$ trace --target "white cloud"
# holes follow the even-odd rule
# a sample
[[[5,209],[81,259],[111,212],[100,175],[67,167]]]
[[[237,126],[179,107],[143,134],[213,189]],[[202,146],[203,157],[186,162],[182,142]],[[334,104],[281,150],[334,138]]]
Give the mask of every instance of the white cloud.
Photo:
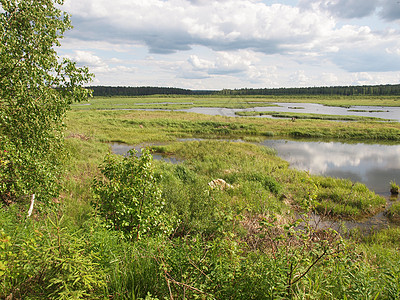
[[[374,14],[378,14],[383,19],[390,21],[399,20],[400,18],[400,5],[399,1],[393,0],[300,0],[299,5],[302,9],[315,10],[327,12],[336,17],[344,19],[349,19],[364,18]]]
[[[311,9],[315,10],[328,11],[333,15],[343,18],[359,18],[371,15],[376,11],[377,5],[380,1],[374,0],[321,0],[317,1],[313,0],[301,0],[299,6],[303,8]]]
[[[75,53],[72,58],[77,62],[81,64],[87,64],[88,66],[92,66],[96,67],[105,66],[105,64],[101,59],[101,58],[89,52],[85,51],[77,50]]]
[[[135,72],[136,68],[129,67],[121,65],[112,66],[101,58],[95,55],[91,52],[79,50],[75,50],[72,54],[63,56],[73,60],[82,66],[88,66],[90,69],[90,71],[96,74],[106,73],[113,72]],[[114,58],[109,61],[115,63],[121,63],[122,61]]]
[[[369,15],[380,16],[382,22],[398,20],[397,1],[382,0],[301,0],[296,7],[295,0],[275,1],[245,0],[133,0],[129,1],[121,0],[65,0],[64,9],[71,14],[75,29],[68,33],[61,50],[61,54],[71,56],[81,64],[87,64],[101,82],[124,82],[131,85],[142,84],[146,85],[165,84],[197,88],[208,85],[213,88],[224,88],[230,86],[302,86],[348,84],[355,82],[376,82],[382,80],[394,81],[398,79],[397,73],[400,69],[399,51],[400,47],[400,30],[392,23],[386,23],[387,30],[374,28],[374,23],[366,22],[362,25],[347,20],[361,18],[366,21]],[[355,74],[372,74],[370,78],[357,79]]]
[[[127,2],[120,0],[109,1],[101,0],[95,2],[89,1],[79,2],[75,0],[66,1],[66,8],[71,14],[78,29],[71,35],[76,38],[87,40],[107,40],[122,43],[143,42],[155,53],[169,53],[182,50],[189,50],[194,45],[203,45],[218,50],[252,49],[266,53],[276,53],[286,50],[279,47],[283,44],[294,46],[312,40],[321,35],[331,34],[334,29],[335,23],[324,15],[308,11],[302,11],[298,8],[279,4],[268,6],[260,2],[241,0],[213,1],[206,5],[195,5],[189,1],[181,0],[160,1],[162,0],[132,1]]]
[[[206,71],[215,67],[215,65],[213,62],[203,59],[200,58],[196,55],[190,55],[189,59],[188,60],[189,64],[193,66],[193,70],[197,70],[197,71],[201,70],[202,71]]]
[[[299,86],[305,86],[310,82],[310,78],[306,75],[304,70],[299,70],[290,75],[290,80],[294,82],[297,82]]]

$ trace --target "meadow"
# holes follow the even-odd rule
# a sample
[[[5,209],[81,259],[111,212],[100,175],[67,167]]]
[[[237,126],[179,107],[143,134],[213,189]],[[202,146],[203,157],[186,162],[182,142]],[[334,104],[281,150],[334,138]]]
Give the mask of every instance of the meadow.
[[[364,119],[344,122],[316,119],[270,119],[211,116],[183,112],[158,110],[197,106],[230,107],[268,106],[273,102],[314,102],[333,105],[400,105],[396,97],[356,97],[350,98],[330,97],[201,97],[155,96],[131,98],[96,98],[74,106],[66,117],[65,144],[69,159],[65,164],[64,176],[60,179],[63,188],[60,199],[55,199],[53,212],[36,210],[34,218],[26,219],[15,206],[1,212],[1,262],[6,262],[7,268],[0,264],[0,295],[29,299],[53,298],[58,299],[274,299],[396,299],[400,297],[399,228],[395,226],[366,234],[356,230],[322,228],[313,223],[311,216],[316,213],[327,220],[361,219],[383,211],[387,202],[361,184],[339,179],[312,175],[293,169],[272,150],[252,143],[268,138],[311,138],[379,143],[400,142],[400,123]],[[117,156],[110,153],[110,142],[147,145],[150,152],[178,158],[179,164],[154,159],[144,150],[142,155]],[[399,218],[398,204],[394,204],[389,212],[394,222]],[[119,109],[146,108],[159,108],[155,111],[135,110],[114,110]]]

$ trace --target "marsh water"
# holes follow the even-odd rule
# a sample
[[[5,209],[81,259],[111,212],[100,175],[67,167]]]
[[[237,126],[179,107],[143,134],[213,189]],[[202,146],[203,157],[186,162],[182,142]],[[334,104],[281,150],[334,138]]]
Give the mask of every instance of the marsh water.
[[[363,183],[370,189],[383,196],[389,197],[390,181],[400,182],[400,145],[367,144],[363,143],[347,144],[349,143],[311,141],[283,140],[268,139],[259,144],[275,149],[278,156],[289,162],[292,168],[308,171],[310,174],[328,176],[338,178],[344,178]],[[112,152],[125,156],[130,149],[136,149],[137,151],[146,146],[145,144],[137,145],[136,146],[116,143],[111,143]],[[176,158],[172,157],[166,158],[158,154],[154,154],[154,159],[163,159],[175,163],[179,162]]]
[[[337,107],[311,103],[273,103],[277,106],[265,107],[255,107],[243,109],[239,109],[204,107],[194,107],[194,108],[178,110],[179,111],[191,112],[212,115],[217,115],[233,117],[237,116],[235,112],[253,112],[251,111],[260,112],[266,111],[283,112],[308,113],[330,115],[355,116],[372,117],[396,121],[400,121],[400,107],[367,106]],[[271,116],[264,115],[263,117],[269,117]]]
[[[267,111],[280,112],[288,112],[316,114],[329,115],[350,116],[371,117],[400,122],[400,107],[367,106],[359,106],[343,107],[329,106],[311,103],[270,103],[275,106],[255,107],[240,109],[217,107],[194,107],[187,109],[173,109],[172,111],[177,111],[190,112],[208,115],[217,115],[231,117],[238,117],[235,112],[263,112]],[[172,110],[164,108],[159,109],[151,108],[142,108],[138,109],[132,108],[112,108],[112,110],[133,110],[156,111],[170,111]],[[154,105],[154,103],[137,103],[136,105]],[[274,118],[268,115],[264,115],[262,116],[255,116],[262,118]],[[171,102],[165,102],[163,103],[156,103],[159,104],[175,104]],[[194,104],[192,103],[177,103],[180,104]]]
[[[140,155],[141,149],[146,147],[147,146],[161,145],[162,144],[155,143],[147,144],[131,145],[120,143],[110,143],[111,149],[111,151],[115,154],[126,156],[130,150],[135,150],[137,151],[137,155]],[[168,157],[160,155],[162,154],[153,153],[152,155],[154,159],[158,160],[162,160],[168,162],[174,163],[175,164],[180,162],[181,161],[174,157]]]
[[[353,144],[334,142],[301,141],[279,140],[265,140],[262,145],[275,149],[280,157],[289,162],[292,167],[310,172],[310,174],[349,179],[355,182],[362,182],[370,189],[381,195],[386,196],[390,196],[390,181],[400,182],[400,145],[392,145],[370,144],[359,143]]]
[[[291,167],[301,170],[308,171],[310,174],[327,176],[337,178],[349,179],[355,182],[359,182],[363,183],[370,189],[387,199],[387,208],[398,198],[390,198],[390,181],[400,182],[400,145],[392,145],[370,144],[359,143],[353,144],[334,142],[300,141],[280,140],[265,140],[262,145],[275,149],[280,157],[289,162]],[[357,227],[368,232],[372,229],[379,229],[388,227],[392,225],[389,221],[384,212],[380,213],[370,218],[360,221],[355,222],[349,221],[342,223],[349,229]],[[329,220],[322,221],[318,215],[314,215],[312,219],[322,227],[332,227],[339,230],[340,223]]]
[[[350,179],[354,182],[361,182],[376,193],[386,198],[388,203],[388,208],[396,199],[390,198],[390,181],[400,182],[400,145],[390,145],[358,143],[352,144],[336,142],[307,141],[291,140],[280,140],[268,139],[259,144],[264,146],[275,149],[278,156],[289,162],[291,167],[301,170],[308,171],[310,174],[327,176],[338,178]],[[350,229],[356,227],[366,230],[385,228],[391,225],[387,217],[382,212],[374,216],[365,220],[354,222],[348,221],[344,223],[346,227]],[[142,148],[149,145],[142,144],[133,146],[124,144],[115,143],[111,144],[112,152],[122,155],[126,155],[129,150],[134,149],[138,151]],[[339,230],[340,223],[329,220],[324,222],[318,215],[314,215],[312,219],[322,227],[332,227]],[[175,157],[164,157],[159,154],[154,154],[153,158],[164,160],[173,163],[180,163]]]

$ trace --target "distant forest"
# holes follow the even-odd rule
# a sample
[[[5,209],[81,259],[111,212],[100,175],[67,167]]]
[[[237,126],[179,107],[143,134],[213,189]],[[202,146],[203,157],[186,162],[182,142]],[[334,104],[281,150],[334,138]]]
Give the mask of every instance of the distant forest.
[[[158,95],[207,95],[219,93],[216,91],[208,91],[204,90],[198,91],[186,89],[167,87],[126,87],[98,86],[90,86],[89,89],[93,90],[93,96],[135,96]]]
[[[395,85],[382,85],[360,86],[345,86],[323,87],[284,88],[259,88],[255,89],[251,88],[235,89],[225,89],[220,91],[206,90],[194,90],[166,87],[122,87],[100,86],[92,86],[87,88],[93,90],[93,96],[135,96],[158,95],[267,95],[271,96],[298,95],[327,95],[350,96],[368,95],[377,96],[381,96],[400,95],[400,84]]]

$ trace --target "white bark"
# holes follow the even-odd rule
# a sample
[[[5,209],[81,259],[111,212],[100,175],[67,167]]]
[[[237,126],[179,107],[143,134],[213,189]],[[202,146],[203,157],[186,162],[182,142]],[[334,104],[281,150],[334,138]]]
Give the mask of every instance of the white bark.
[[[33,210],[35,197],[35,194],[32,194],[31,199],[30,207],[28,211],[28,219],[31,215]]]

